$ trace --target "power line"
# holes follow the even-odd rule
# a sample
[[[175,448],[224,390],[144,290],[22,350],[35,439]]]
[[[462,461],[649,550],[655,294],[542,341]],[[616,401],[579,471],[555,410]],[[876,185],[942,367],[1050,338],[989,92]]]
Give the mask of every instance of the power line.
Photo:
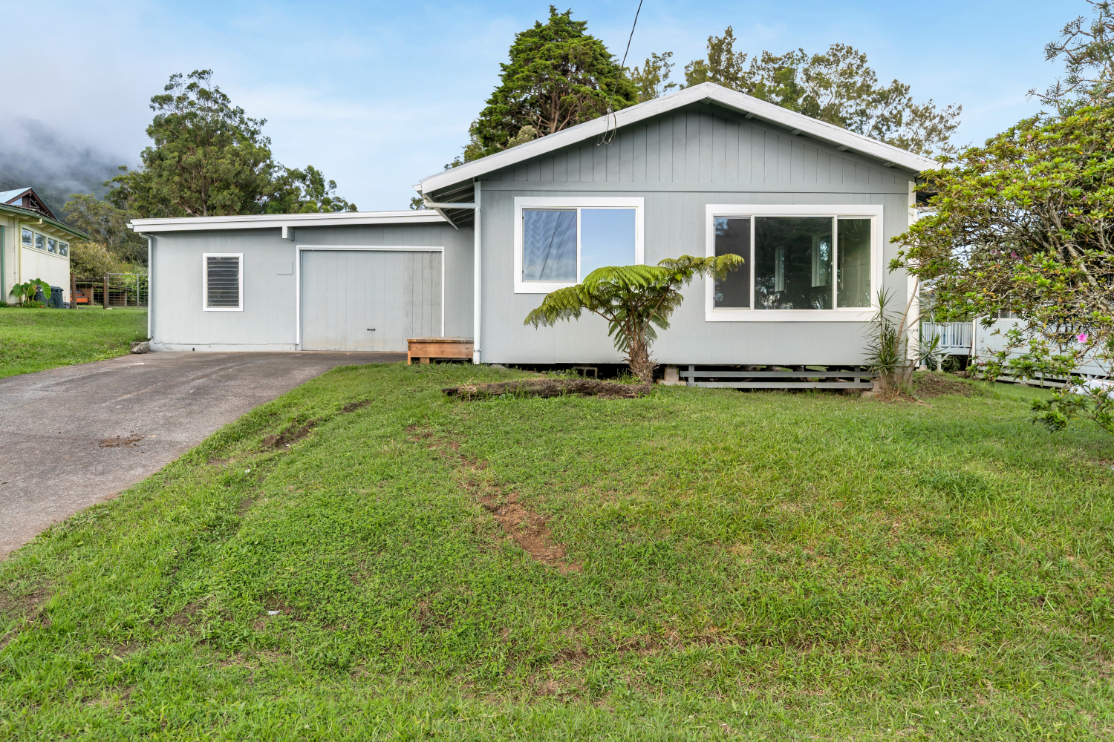
[[[611,129],[611,119],[615,115],[609,99],[608,103],[607,122],[607,127],[598,144],[610,144],[614,137],[614,134],[617,129],[617,116],[615,119],[615,129]],[[636,27],[643,1],[644,0],[640,0],[638,5],[622,61],[620,66],[621,70],[620,75],[626,69],[625,64]]]

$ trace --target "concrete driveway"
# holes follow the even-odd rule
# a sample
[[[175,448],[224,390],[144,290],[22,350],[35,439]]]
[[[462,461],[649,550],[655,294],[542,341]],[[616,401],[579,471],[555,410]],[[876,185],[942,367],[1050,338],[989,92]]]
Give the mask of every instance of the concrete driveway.
[[[405,361],[406,353],[285,352],[281,353],[177,353],[135,355],[0,379],[0,560],[53,523],[63,520],[79,510],[108,498],[149,476],[223,426],[256,407],[337,366]]]

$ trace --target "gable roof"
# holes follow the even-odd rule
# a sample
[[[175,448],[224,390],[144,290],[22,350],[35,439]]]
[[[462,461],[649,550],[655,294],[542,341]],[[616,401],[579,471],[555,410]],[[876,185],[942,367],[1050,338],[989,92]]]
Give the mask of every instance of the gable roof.
[[[8,204],[28,191],[33,189],[28,187],[26,188],[19,188],[12,190],[0,192],[0,203]]]
[[[593,120],[425,178],[420,181],[421,192],[426,195],[445,188],[604,134],[609,128],[616,129],[696,103],[712,103],[754,119],[780,126],[797,135],[804,135],[841,150],[848,150],[877,161],[887,167],[898,167],[916,174],[940,166],[937,161],[821,121],[713,83],[702,83],[665,96],[623,109],[612,115]]]
[[[32,187],[24,187],[0,193],[0,204],[18,207],[38,212],[54,220],[58,219]]]
[[[10,214],[14,215],[22,221],[24,226],[33,226],[37,220],[39,225],[49,225],[75,238],[87,240],[91,239],[89,235],[66,224],[57,218],[37,195],[32,188],[21,188],[0,193],[0,213]]]

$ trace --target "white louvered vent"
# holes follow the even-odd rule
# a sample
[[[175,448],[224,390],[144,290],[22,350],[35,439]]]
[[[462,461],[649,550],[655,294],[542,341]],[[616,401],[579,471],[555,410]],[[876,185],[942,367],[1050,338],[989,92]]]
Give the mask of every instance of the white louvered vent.
[[[205,309],[210,310],[242,310],[242,278],[241,273],[242,255],[216,255],[206,254],[205,259]]]

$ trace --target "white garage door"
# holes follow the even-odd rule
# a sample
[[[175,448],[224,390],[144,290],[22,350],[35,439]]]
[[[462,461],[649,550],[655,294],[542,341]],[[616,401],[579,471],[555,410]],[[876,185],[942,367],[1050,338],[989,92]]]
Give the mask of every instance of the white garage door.
[[[406,351],[408,337],[442,336],[442,255],[440,251],[350,249],[346,250],[301,250],[301,348],[307,350]]]

